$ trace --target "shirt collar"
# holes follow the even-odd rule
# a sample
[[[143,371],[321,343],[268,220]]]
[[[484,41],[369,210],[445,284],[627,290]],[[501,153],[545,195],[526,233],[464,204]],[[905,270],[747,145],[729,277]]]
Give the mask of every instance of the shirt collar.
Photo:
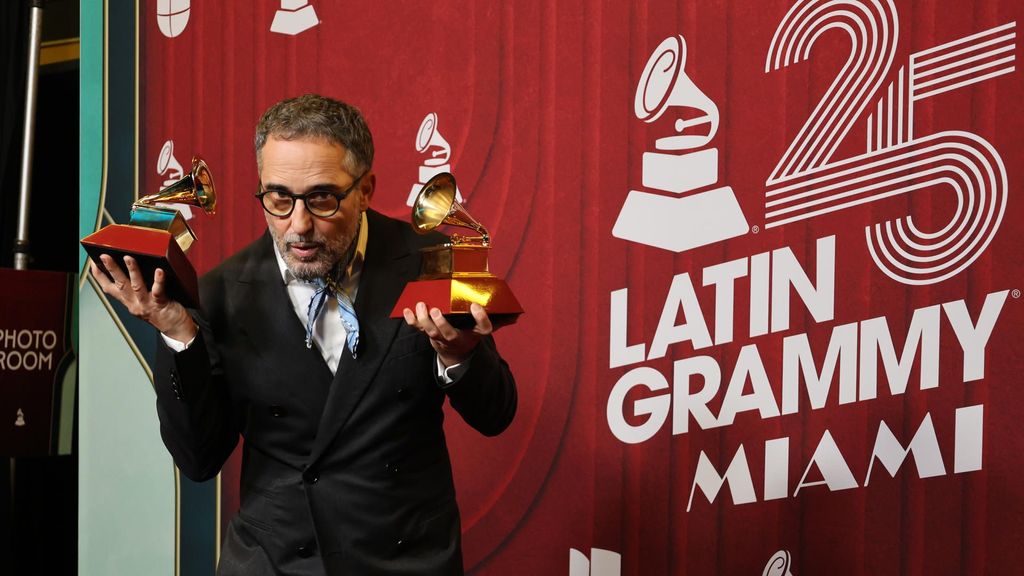
[[[358,278],[363,266],[368,235],[368,220],[365,212],[362,212],[358,235],[356,242],[355,252],[346,270],[342,283],[346,290],[352,294],[354,299],[355,289],[358,285]],[[287,267],[276,242],[272,242],[274,253],[283,281],[287,285],[298,280]]]

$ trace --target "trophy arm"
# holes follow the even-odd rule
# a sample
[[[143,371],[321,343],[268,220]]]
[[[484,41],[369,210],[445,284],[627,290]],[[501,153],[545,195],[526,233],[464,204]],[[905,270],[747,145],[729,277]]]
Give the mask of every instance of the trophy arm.
[[[450,242],[446,245],[455,246],[473,246],[488,247],[490,246],[489,237],[484,230],[484,233],[480,236],[465,236],[457,234],[453,234],[450,238]]]

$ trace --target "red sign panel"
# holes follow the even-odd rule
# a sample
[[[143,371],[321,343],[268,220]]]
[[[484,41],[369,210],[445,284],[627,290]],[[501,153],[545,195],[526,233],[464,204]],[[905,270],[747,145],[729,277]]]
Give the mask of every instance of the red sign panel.
[[[354,103],[366,113],[377,146],[375,209],[406,219],[414,192],[438,170],[455,173],[464,205],[493,235],[491,270],[507,280],[528,312],[496,338],[520,383],[520,409],[513,427],[496,439],[482,439],[451,416],[447,424],[462,512],[466,566],[485,574],[868,574],[1015,573],[1024,562],[1022,397],[1017,384],[1023,370],[1019,201],[1024,125],[1016,23],[1024,14],[1021,3],[888,0],[598,3],[286,2],[193,2],[187,18],[170,27],[152,12],[142,13],[142,189],[153,192],[196,152],[207,158],[222,193],[218,217],[193,221],[199,240],[191,258],[203,272],[263,232],[265,217],[252,196],[258,183],[251,137],[262,110],[283,98],[316,91]],[[227,516],[237,508],[237,469],[226,471]]]
[[[0,269],[0,454],[14,456],[41,456],[57,453],[58,410],[63,380],[72,359],[70,334],[74,277],[65,273]]]

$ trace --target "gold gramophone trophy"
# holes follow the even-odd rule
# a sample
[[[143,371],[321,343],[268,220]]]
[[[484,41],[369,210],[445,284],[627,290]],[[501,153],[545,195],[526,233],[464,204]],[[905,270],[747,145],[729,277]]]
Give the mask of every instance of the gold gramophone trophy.
[[[461,328],[470,328],[476,323],[470,313],[470,304],[477,303],[484,307],[494,327],[514,323],[523,310],[505,281],[490,273],[488,265],[490,238],[486,229],[468,213],[456,199],[456,183],[452,174],[446,172],[434,176],[422,187],[413,204],[412,225],[418,233],[425,234],[444,224],[474,230],[478,235],[471,236],[452,235],[448,243],[422,249],[422,262],[420,277],[406,286],[391,314],[393,318],[402,317],[404,308],[414,309],[417,302],[425,302],[428,307],[440,309],[452,325]]]
[[[123,269],[123,256],[130,255],[136,260],[148,285],[152,284],[156,267],[164,270],[166,295],[189,308],[197,308],[199,304],[197,274],[185,255],[197,237],[180,212],[166,205],[184,204],[198,207],[211,216],[216,211],[216,195],[212,175],[205,162],[197,155],[193,159],[190,173],[158,193],[146,196],[133,203],[129,225],[115,224],[109,225],[81,240],[86,252],[101,270],[105,270],[99,255],[108,253]]]

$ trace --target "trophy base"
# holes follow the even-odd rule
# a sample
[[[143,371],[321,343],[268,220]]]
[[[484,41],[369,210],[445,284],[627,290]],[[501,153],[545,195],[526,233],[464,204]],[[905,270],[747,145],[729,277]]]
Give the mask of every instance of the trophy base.
[[[132,208],[130,216],[129,225],[137,227],[148,228],[166,231],[174,237],[182,251],[188,251],[197,238],[180,210],[155,206],[147,206],[135,204]]]
[[[461,329],[471,328],[476,323],[470,313],[470,304],[477,303],[484,307],[490,318],[492,325],[498,327],[514,323],[523,311],[521,306],[504,280],[488,275],[478,275],[414,281],[406,285],[391,313],[391,318],[402,318],[404,308],[414,309],[418,302],[424,302],[428,307],[440,309],[452,325]]]
[[[81,240],[82,244],[90,258],[105,272],[105,268],[99,256],[107,253],[124,270],[123,259],[124,255],[131,255],[138,263],[148,287],[152,286],[155,270],[160,267],[165,273],[165,291],[169,299],[177,301],[188,308],[199,308],[199,296],[197,276],[195,270],[185,256],[173,234],[166,231],[129,225],[114,224],[105,227]]]
[[[630,241],[675,252],[681,252],[747,234],[749,227],[731,187],[728,186],[683,196],[665,195],[631,190],[612,230],[612,236]]]

